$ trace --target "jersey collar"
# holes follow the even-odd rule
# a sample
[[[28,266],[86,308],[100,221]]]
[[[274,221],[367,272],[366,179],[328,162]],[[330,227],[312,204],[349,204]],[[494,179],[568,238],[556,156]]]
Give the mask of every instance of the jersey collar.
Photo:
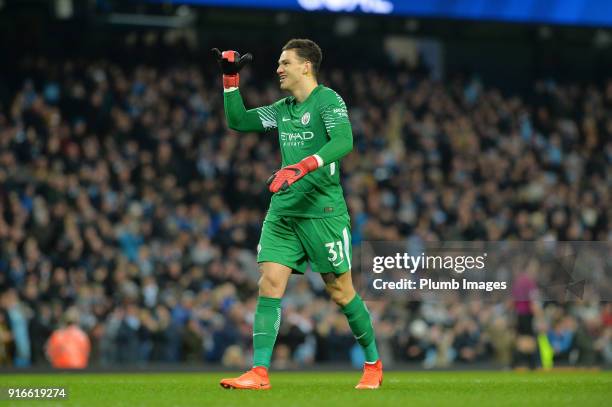
[[[322,84],[318,84],[311,92],[308,96],[303,102],[299,103],[297,102],[295,97],[291,95],[288,99],[289,103],[294,105],[297,106],[303,105],[305,103],[319,91],[323,86]]]

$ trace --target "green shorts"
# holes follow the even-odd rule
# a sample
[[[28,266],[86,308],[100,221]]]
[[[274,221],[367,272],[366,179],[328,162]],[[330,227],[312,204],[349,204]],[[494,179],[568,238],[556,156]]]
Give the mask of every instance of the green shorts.
[[[351,269],[352,248],[351,241],[350,218],[348,214],[323,218],[304,218],[280,216],[268,213],[264,221],[260,239],[257,249],[258,253],[257,262],[275,262],[292,268],[293,272],[303,274],[306,270],[307,263],[310,262],[312,271],[319,273],[330,273],[341,274]]]

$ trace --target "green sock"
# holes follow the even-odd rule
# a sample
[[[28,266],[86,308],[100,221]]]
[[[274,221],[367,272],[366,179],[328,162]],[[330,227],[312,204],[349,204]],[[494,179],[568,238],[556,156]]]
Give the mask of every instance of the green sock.
[[[375,336],[369,312],[365,304],[357,293],[355,296],[346,306],[342,307],[342,312],[346,315],[350,327],[356,339],[364,350],[366,362],[371,363],[377,361],[379,358],[375,340]]]
[[[262,366],[269,368],[272,355],[273,349],[280,325],[281,315],[281,299],[277,298],[264,297],[260,296],[257,303],[253,328],[253,345],[254,349],[253,366]]]

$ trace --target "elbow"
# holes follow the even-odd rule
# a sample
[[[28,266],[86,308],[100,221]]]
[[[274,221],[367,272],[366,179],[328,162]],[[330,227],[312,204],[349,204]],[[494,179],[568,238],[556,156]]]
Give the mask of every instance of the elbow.
[[[350,143],[342,143],[341,145],[337,145],[336,149],[335,154],[328,156],[329,157],[325,160],[325,164],[337,161],[342,159],[352,151],[352,142],[348,142]]]
[[[226,121],[229,129],[236,131],[240,131],[241,130],[241,126],[239,125],[240,121],[241,120],[237,120],[236,118],[229,115],[226,115]]]
[[[347,155],[352,151],[353,147],[353,142],[352,137],[349,141],[348,139],[345,143],[343,143],[341,151],[341,158],[345,157]]]

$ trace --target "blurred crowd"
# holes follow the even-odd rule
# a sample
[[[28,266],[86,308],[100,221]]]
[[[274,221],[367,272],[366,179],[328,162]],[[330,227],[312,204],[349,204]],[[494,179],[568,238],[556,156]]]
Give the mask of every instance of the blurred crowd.
[[[149,65],[125,66],[106,60],[92,61],[25,59],[18,89],[0,110],[0,367],[46,364],[45,343],[53,331],[64,323],[67,312],[78,313],[78,323],[91,339],[91,364],[104,365],[185,362],[247,366],[250,362],[252,325],[258,277],[255,249],[270,197],[264,182],[281,161],[275,134],[239,134],[226,128],[220,77],[197,65]],[[381,70],[325,66],[319,81],[336,90],[348,104],[354,135],[354,151],[342,161],[343,185],[352,220],[352,240],[357,253],[363,240],[457,241],[462,240],[611,240],[612,80],[602,84],[560,84],[548,79],[536,81],[529,95],[507,95],[480,82],[477,76],[455,76],[443,82],[432,81],[423,69],[398,64]],[[369,303],[384,363],[417,362],[427,367],[448,366],[454,363],[491,362],[511,366],[516,342],[516,308],[512,301],[493,303],[470,301],[406,302],[385,299]],[[272,365],[281,368],[324,362],[362,362],[363,356],[337,306],[328,299],[318,276],[308,272],[306,277],[293,277],[283,304],[283,318]],[[577,301],[534,303],[534,331],[546,335],[558,361],[586,365],[612,363],[612,305],[595,297]],[[242,93],[249,107],[269,104],[282,97],[272,73],[262,78],[247,70],[242,75]]]

